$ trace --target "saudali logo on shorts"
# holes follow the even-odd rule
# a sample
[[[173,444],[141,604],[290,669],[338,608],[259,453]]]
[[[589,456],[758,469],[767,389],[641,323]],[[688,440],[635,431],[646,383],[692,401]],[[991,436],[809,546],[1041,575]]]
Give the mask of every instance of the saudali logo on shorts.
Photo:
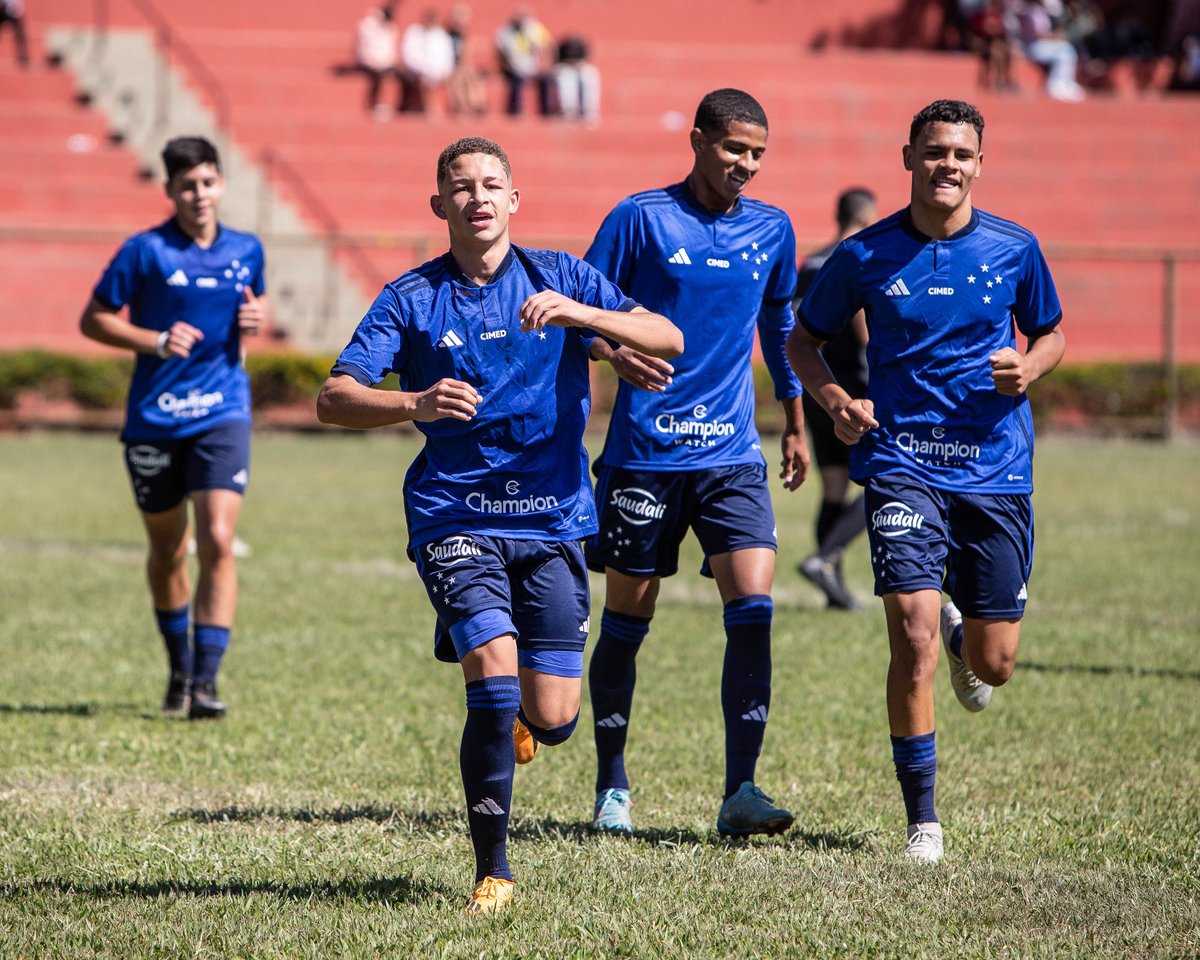
[[[925,517],[904,503],[897,501],[890,501],[872,513],[872,526],[882,537],[893,538],[907,536],[912,530],[923,528]]]
[[[426,556],[429,561],[445,567],[456,565],[471,557],[477,557],[483,555],[480,547],[469,537],[462,535],[455,535],[425,545]]]
[[[171,454],[149,445],[139,445],[128,449],[128,461],[138,475],[145,477],[153,477],[171,465]]]
[[[630,524],[639,526],[648,524],[663,517],[666,509],[666,504],[660,503],[654,495],[648,491],[640,488],[625,488],[612,491],[609,503],[616,508],[621,517]]]

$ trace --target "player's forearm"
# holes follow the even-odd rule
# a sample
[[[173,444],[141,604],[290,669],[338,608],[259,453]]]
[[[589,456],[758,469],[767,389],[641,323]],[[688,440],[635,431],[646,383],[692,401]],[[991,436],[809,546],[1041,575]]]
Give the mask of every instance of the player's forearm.
[[[139,327],[131,323],[118,314],[104,308],[94,300],[85,310],[80,321],[80,330],[83,335],[98,342],[111,346],[143,353],[155,353],[159,342],[160,332]]]
[[[602,335],[643,353],[663,359],[672,359],[684,351],[684,335],[673,323],[663,316],[639,308],[632,311],[619,311],[597,310],[588,320],[587,327]]]
[[[815,399],[832,417],[851,399],[846,391],[839,386],[820,351],[820,344],[801,327],[796,327],[787,341],[787,355],[790,363],[806,392]]]
[[[801,394],[801,385],[787,357],[786,345],[790,332],[794,327],[794,316],[789,303],[763,305],[757,324],[760,345],[764,362],[772,379],[775,398],[782,402],[789,398],[798,398]]]
[[[802,395],[786,398],[780,401],[785,417],[785,431],[789,433],[803,432],[804,426],[804,417]]]
[[[316,409],[319,422],[357,429],[365,429],[412,421],[417,411],[417,394],[391,390],[379,390],[364,386],[348,376],[339,375],[328,378],[317,399]]]
[[[1056,327],[1050,332],[1029,341],[1026,352],[1025,361],[1030,370],[1031,379],[1035,381],[1053,371],[1061,361],[1065,352],[1065,337],[1060,327]]]

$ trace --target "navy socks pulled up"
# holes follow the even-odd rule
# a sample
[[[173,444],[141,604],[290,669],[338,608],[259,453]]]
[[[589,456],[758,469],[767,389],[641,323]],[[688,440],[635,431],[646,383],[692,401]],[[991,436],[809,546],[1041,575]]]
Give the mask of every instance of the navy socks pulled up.
[[[721,687],[721,698],[725,724],[726,756],[725,797],[732,795],[744,781],[752,781],[764,738],[771,697],[771,629],[774,604],[768,595],[751,595],[735,599],[724,606],[724,624],[727,638]]]
[[[935,732],[922,735],[891,737],[893,757],[897,778],[900,784],[909,824],[937,822],[934,804],[936,773],[936,755]]]
[[[517,676],[496,676],[466,683],[467,714],[460,749],[460,767],[467,804],[471,837],[476,859],[476,883],[487,876],[513,880],[506,856],[506,844],[515,764],[512,731],[520,704],[520,688]]]
[[[166,648],[172,674],[193,675],[194,659],[190,643],[190,623],[189,606],[185,605],[173,610],[155,610],[156,623]]]
[[[650,619],[623,614],[605,609],[602,615],[600,635],[589,665],[588,683],[594,714],[594,735],[598,761],[596,792],[611,788],[628,789],[629,784],[624,764],[624,754],[633,695],[636,679],[636,655],[649,629]]]

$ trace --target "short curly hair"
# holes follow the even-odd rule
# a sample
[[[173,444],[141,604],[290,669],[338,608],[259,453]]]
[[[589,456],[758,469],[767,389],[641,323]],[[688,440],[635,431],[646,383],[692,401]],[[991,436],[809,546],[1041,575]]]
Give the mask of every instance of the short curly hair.
[[[706,94],[698,105],[693,126],[710,135],[725,133],[733,122],[741,122],[761,126],[764,130],[768,129],[767,117],[762,107],[754,97],[744,91],[733,88],[722,88]]]
[[[443,149],[438,158],[437,165],[437,184],[441,186],[448,173],[449,167],[459,156],[478,153],[495,157],[500,161],[506,174],[511,179],[512,174],[510,161],[504,149],[497,142],[481,137],[464,137],[455,141]]]
[[[976,131],[981,147],[983,138],[984,120],[978,109],[972,104],[959,100],[942,99],[932,102],[913,117],[910,127],[909,142],[912,145],[928,123],[963,123],[972,125]]]

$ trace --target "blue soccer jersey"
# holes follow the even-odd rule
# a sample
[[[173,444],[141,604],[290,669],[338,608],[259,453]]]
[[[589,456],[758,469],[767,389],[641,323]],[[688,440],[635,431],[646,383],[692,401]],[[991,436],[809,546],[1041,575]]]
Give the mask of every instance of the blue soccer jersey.
[[[946,240],[933,240],[917,231],[906,208],[842,242],[819,272],[801,303],[800,322],[814,336],[824,340],[836,335],[859,309],[865,309],[868,325],[869,397],[880,425],[852,448],[851,476],[856,480],[896,472],[913,476],[940,490],[986,493],[1027,493],[1032,491],[1033,427],[1027,396],[1008,397],[995,390],[988,357],[1004,347],[1015,347],[1014,323],[1024,336],[1041,336],[1058,326],[1062,312],[1051,275],[1034,235],[1017,225],[976,209],[968,225]]]
[[[509,539],[578,540],[596,533],[596,513],[582,438],[590,406],[588,351],[595,333],[577,328],[547,327],[537,333],[520,331],[519,307],[533,294],[550,288],[584,304],[610,310],[630,310],[638,305],[589,265],[567,254],[513,247],[487,285],[479,286],[464,277],[449,252],[405,274],[382,290],[333,368],[335,374],[348,374],[364,385],[378,384],[389,372],[397,373],[404,391],[421,392],[446,377],[470,383],[484,397],[473,420],[442,419],[416,425],[427,441],[404,480],[410,547],[463,531]]]
[[[128,398],[124,439],[147,440],[189,436],[224,422],[251,419],[249,381],[241,359],[241,342],[237,316],[247,286],[257,295],[264,292],[264,253],[258,237],[221,226],[211,247],[201,247],[172,221],[133,236],[123,244],[93,290],[96,300],[115,311],[127,306],[133,325],[162,332],[182,320],[204,333],[187,358],[162,359],[153,354],[138,353]]]
[[[672,362],[675,372],[665,392],[644,391],[621,381],[600,463],[607,466],[657,470],[694,470],[763,460],[754,419],[755,399],[751,359],[756,325],[777,398],[797,397],[802,390],[787,361],[784,346],[794,320],[790,304],[796,286],[795,235],[786,213],[770,205],[743,197],[729,213],[715,214],[702,207],[685,183],[634,195],[619,203],[601,225],[585,259],[645,307],[666,316],[684,332],[687,349]]]

